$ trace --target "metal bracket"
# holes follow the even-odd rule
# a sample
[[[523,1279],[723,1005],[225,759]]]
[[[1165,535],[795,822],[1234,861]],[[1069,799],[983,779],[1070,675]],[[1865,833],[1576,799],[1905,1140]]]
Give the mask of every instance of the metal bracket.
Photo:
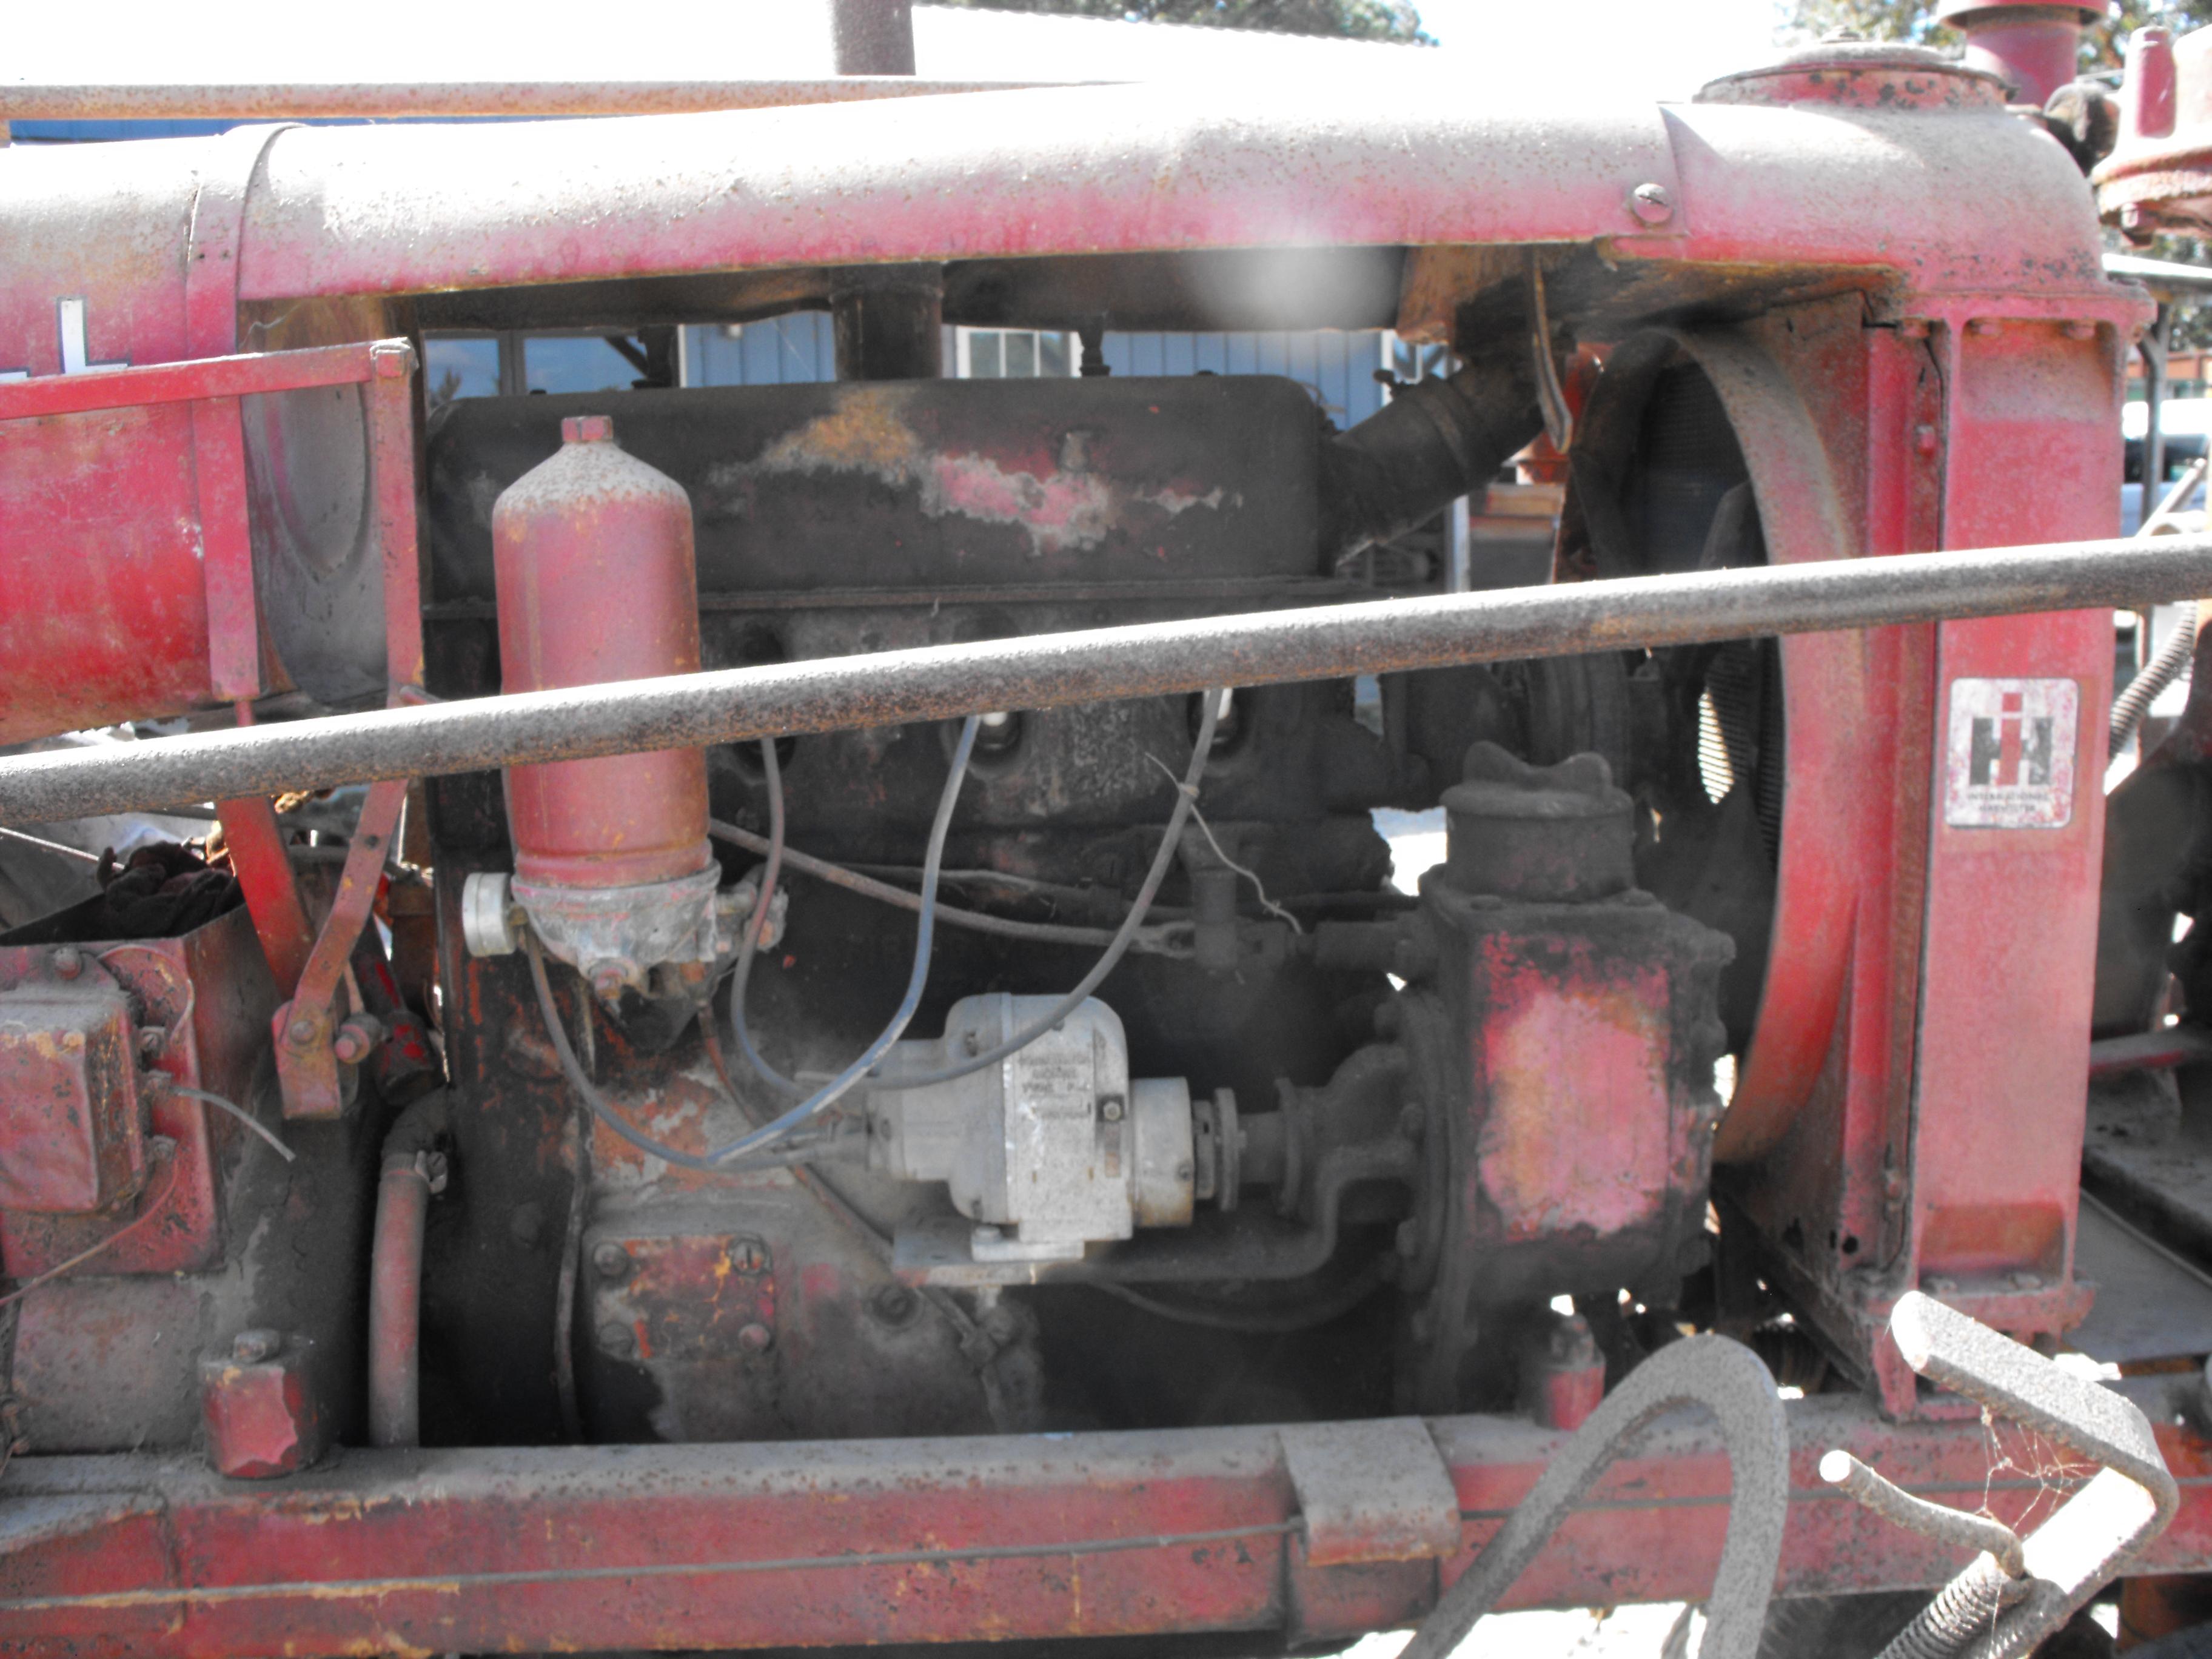
[[[364,1059],[382,1035],[356,1025],[367,1011],[354,1006],[342,1023],[336,1002],[353,949],[369,916],[408,789],[408,779],[379,781],[368,793],[343,868],[337,890],[291,1000],[277,1009],[272,1021],[278,1079],[286,1118],[333,1119],[343,1114],[347,1093],[340,1067]],[[340,1060],[340,1036],[349,1036],[352,1052]]]
[[[1306,1564],[1315,1567],[1452,1557],[1462,1545],[1459,1502],[1450,1472],[1422,1419],[1400,1419],[1283,1427],[1278,1434],[1304,1527]]]
[[[1885,1652],[1884,1659],[1958,1655],[1958,1659],[2008,1659],[2028,1653],[2063,1626],[2135,1553],[2163,1531],[2179,1508],[2179,1489],[2158,1449],[2152,1426],[2138,1407],[2118,1394],[2060,1370],[2050,1360],[1917,1291],[1901,1297],[1891,1317],[1891,1335],[1912,1370],[2104,1467],[2020,1547],[2026,1586],[2015,1594],[2003,1593],[2020,1583],[1992,1554],[1978,1555]]]

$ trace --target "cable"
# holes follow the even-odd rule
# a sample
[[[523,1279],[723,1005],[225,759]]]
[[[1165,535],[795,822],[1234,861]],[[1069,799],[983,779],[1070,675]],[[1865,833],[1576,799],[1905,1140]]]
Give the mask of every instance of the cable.
[[[214,1106],[231,1115],[268,1144],[288,1163],[295,1161],[296,1153],[278,1136],[241,1107],[215,1092],[169,1082],[167,1085],[172,1093]]]
[[[771,831],[752,924],[744,933],[732,975],[730,996],[732,1029],[740,1051],[757,1075],[775,1091],[795,1101],[806,1098],[805,1087],[785,1077],[763,1058],[752,1039],[744,1011],[753,961],[764,938],[777,880],[786,857],[786,804],[781,780],[780,761],[773,738],[760,742],[763,769],[769,805]],[[711,1008],[701,1022],[702,1028],[711,1022]]]
[[[1373,1295],[1384,1282],[1384,1273],[1370,1267],[1319,1303],[1277,1310],[1218,1308],[1210,1309],[1150,1295],[1127,1285],[1110,1281],[1095,1281],[1093,1287],[1152,1315],[1188,1326],[1245,1334],[1288,1334],[1321,1328],[1346,1316]]]
[[[0,1308],[15,1304],[33,1291],[64,1275],[115,1245],[160,1212],[179,1181],[179,1155],[172,1151],[168,1165],[168,1178],[158,1194],[149,1194],[143,1200],[139,1213],[134,1218],[111,1232],[93,1245],[53,1267],[23,1282],[0,1298]]]
[[[1027,921],[960,908],[940,902],[934,907],[938,922],[985,933],[1050,944],[1101,946],[1112,943],[1112,929],[1075,925]],[[785,847],[782,860],[794,870],[859,894],[913,912],[920,911],[919,895],[848,867]],[[775,840],[732,824],[709,820],[709,835],[759,854],[770,852]],[[1133,948],[1170,954],[1176,948],[1170,939],[1171,924],[1143,930]],[[991,872],[940,872],[940,884],[957,878],[988,879]]]
[[[1249,881],[1262,908],[1286,923],[1296,935],[1304,935],[1305,929],[1284,905],[1268,897],[1260,876],[1253,870],[1232,859],[1222,846],[1202,811],[1193,803],[1191,813],[1206,842],[1224,867]],[[1157,756],[1147,754],[1146,757],[1168,777],[1171,784],[1176,782],[1175,775]]]
[[[528,960],[543,1020],[563,1076],[598,1120],[633,1146],[675,1166],[704,1173],[732,1176],[761,1168],[781,1167],[816,1156],[821,1148],[813,1143],[749,1159],[741,1166],[717,1161],[713,1157],[685,1152],[643,1133],[612,1109],[583,1072],[559,1015],[545,970],[542,951],[534,933],[525,928],[520,938]]]
[[[2185,601],[2178,607],[2174,628],[2165,645],[2116,697],[2108,720],[2108,752],[2116,752],[2125,747],[2154,699],[2192,660],[2203,609],[2196,601]],[[2204,479],[2212,457],[2194,459],[2136,533],[2135,540],[2150,540],[2179,512],[2182,503]]]
[[[917,1009],[927,976],[933,929],[936,896],[945,842],[980,726],[980,716],[965,718],[933,825],[926,854],[915,958],[906,993],[890,1022],[868,1048],[828,1084],[775,1120],[708,1155],[718,1164],[774,1142],[840,1098],[861,1080],[903,1033]],[[747,1043],[748,1058],[755,1058],[742,1019],[742,982],[732,985],[732,1023]],[[740,974],[750,957],[750,950],[741,955]],[[775,832],[781,836],[781,815],[775,821]],[[759,936],[758,927],[747,936],[749,943]]]
[[[997,1047],[938,1071],[915,1076],[900,1075],[895,1085],[902,1090],[938,1085],[983,1070],[1020,1051],[1057,1026],[1083,1004],[1117,965],[1147,914],[1179,844],[1181,834],[1196,802],[1200,782],[1211,754],[1214,733],[1226,688],[1212,688],[1202,693],[1203,711],[1187,775],[1177,787],[1177,796],[1159,848],[1136,897],[1113,941],[1077,986],[1046,1014]]]

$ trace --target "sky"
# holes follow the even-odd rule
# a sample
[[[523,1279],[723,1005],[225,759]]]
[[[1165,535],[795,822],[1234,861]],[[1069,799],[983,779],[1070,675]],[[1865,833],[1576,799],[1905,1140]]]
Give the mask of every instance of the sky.
[[[9,20],[9,51],[0,82],[80,82],[810,76],[828,72],[826,26],[805,0],[623,0],[622,27],[610,30],[599,0],[440,0],[435,45],[407,33],[362,31],[357,14],[337,7],[283,7],[278,28],[269,0],[105,0],[97,51],[88,46],[80,7],[25,7]],[[1446,76],[1475,97],[1690,96],[1703,81],[1771,56],[1776,0],[1578,0],[1571,6],[1531,5],[1528,0],[1417,0],[1425,26],[1443,49],[1428,52],[1194,30],[1165,31],[1068,19],[917,8],[919,70],[930,76],[1114,78],[1311,76]]]

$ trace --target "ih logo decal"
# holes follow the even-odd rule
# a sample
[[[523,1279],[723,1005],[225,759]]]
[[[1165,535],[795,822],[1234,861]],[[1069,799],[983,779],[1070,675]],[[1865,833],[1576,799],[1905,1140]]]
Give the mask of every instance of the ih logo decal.
[[[1957,828],[2030,829],[2062,828],[2070,821],[2078,737],[2078,687],[2073,679],[1961,679],[1951,684],[1943,821]]]

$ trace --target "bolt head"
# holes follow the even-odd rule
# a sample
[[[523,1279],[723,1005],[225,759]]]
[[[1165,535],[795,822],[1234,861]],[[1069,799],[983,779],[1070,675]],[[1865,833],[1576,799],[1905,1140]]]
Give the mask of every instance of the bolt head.
[[[283,1348],[282,1334],[273,1328],[256,1328],[240,1332],[234,1339],[232,1358],[238,1362],[248,1364],[263,1363],[276,1357]]]
[[[602,1277],[611,1280],[626,1279],[634,1269],[634,1262],[627,1249],[617,1242],[606,1241],[594,1248],[592,1259],[594,1270]]]
[[[2094,321],[2078,319],[2067,322],[2063,328],[2067,338],[2081,341],[2094,339],[2097,331],[2097,325]]]
[[[54,950],[51,959],[53,970],[60,979],[73,980],[82,973],[85,964],[84,953],[73,945],[63,945]]]
[[[867,1304],[872,1314],[884,1323],[895,1326],[903,1325],[912,1319],[919,1306],[919,1297],[913,1289],[903,1284],[893,1283],[881,1287],[871,1297]]]
[[[610,1322],[600,1326],[595,1334],[597,1344],[601,1351],[613,1358],[625,1359],[634,1357],[636,1351],[635,1335],[629,1327]]]
[[[738,1271],[746,1273],[758,1273],[765,1269],[770,1259],[767,1248],[758,1239],[746,1238],[734,1242],[730,1251],[730,1261]]]
[[[1101,1107],[1102,1115],[1107,1122],[1118,1122],[1123,1118],[1125,1108],[1122,1100],[1118,1097],[1108,1097],[1103,1101]]]
[[[609,442],[614,438],[613,424],[611,416],[603,415],[586,415],[564,417],[562,423],[562,434],[564,443]]]
[[[1923,458],[1932,458],[1936,454],[1939,446],[1939,435],[1936,427],[1929,423],[1920,423],[1915,428],[1914,441],[1916,452]]]
[[[611,1003],[619,998],[624,988],[624,975],[620,968],[609,964],[596,968],[590,975],[591,988],[595,996],[602,1002]]]
[[[736,1338],[739,1346],[746,1353],[763,1353],[772,1346],[775,1340],[773,1332],[767,1325],[755,1322],[747,1323],[739,1329]]]
[[[291,1020],[288,1029],[288,1036],[292,1042],[303,1043],[312,1039],[315,1033],[315,1023],[309,1018],[302,1016]]]
[[[1638,185],[1632,193],[1629,210],[1640,222],[1653,227],[1665,224],[1672,219],[1675,211],[1674,203],[1670,191],[1662,185],[1647,182]]]
[[[137,1048],[141,1060],[151,1061],[158,1058],[166,1046],[167,1036],[167,1029],[158,1026],[140,1027],[137,1035]]]

